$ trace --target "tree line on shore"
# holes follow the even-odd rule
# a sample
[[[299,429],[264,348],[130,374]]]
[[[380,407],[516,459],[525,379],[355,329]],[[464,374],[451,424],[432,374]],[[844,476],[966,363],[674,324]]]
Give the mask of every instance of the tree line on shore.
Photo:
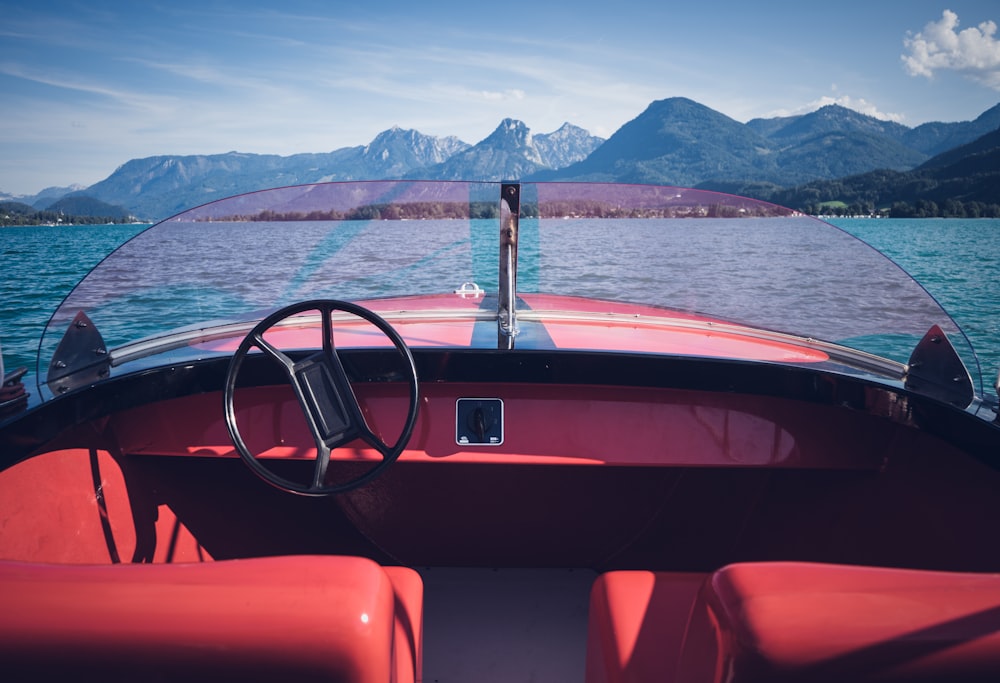
[[[900,201],[894,202],[888,207],[877,207],[872,201],[856,201],[849,204],[842,202],[825,202],[804,205],[801,210],[811,215],[839,216],[861,216],[903,218],[1000,218],[1000,204],[989,204],[977,201],[965,202],[950,198],[940,205],[932,200],[918,200],[914,203]]]
[[[135,222],[133,218],[125,214],[105,215],[93,215],[69,214],[62,211],[49,209],[41,210],[20,202],[7,201],[0,203],[0,227],[72,224],[77,225],[120,224]]]

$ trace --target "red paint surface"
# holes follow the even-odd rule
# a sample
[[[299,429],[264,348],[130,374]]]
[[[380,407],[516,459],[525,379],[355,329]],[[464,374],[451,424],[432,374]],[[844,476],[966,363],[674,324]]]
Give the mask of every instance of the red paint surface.
[[[678,683],[744,683],[772,681],[980,681],[993,680],[1000,667],[1000,575],[938,572],[835,565],[778,562],[729,565],[711,575],[637,571],[613,571],[598,578],[591,593],[587,683],[638,681],[674,681]]]
[[[764,339],[741,333],[738,326],[718,327],[723,323],[714,319],[638,305],[545,295],[524,295],[524,299],[530,307],[522,312],[521,327],[544,324],[544,335],[559,349],[654,353],[795,363],[819,362],[829,360],[826,353],[787,341]],[[366,302],[366,306],[389,319],[411,347],[470,347],[476,324],[492,324],[488,321],[477,322],[478,300],[453,296],[435,296],[407,299],[391,299]],[[352,318],[334,323],[335,344],[340,348],[390,346],[389,340],[371,325]],[[282,349],[319,348],[320,342],[316,325],[273,329],[266,335],[269,342]],[[197,344],[196,348],[218,352],[234,352],[240,339],[227,339]],[[519,348],[531,348],[522,336]]]
[[[401,460],[490,463],[655,465],[668,466],[741,467],[762,466],[876,470],[881,467],[890,435],[878,419],[851,412],[771,397],[755,397],[752,402],[739,395],[663,389],[566,385],[434,383],[421,386],[421,408],[414,434]],[[112,419],[117,440],[128,453],[168,455],[230,455],[234,454],[223,419],[219,394],[203,394],[132,409]],[[237,391],[237,421],[252,452],[275,458],[313,458],[316,450],[290,386],[280,386]],[[500,446],[460,446],[455,442],[455,405],[457,398],[488,396],[505,401],[504,445]],[[406,410],[405,387],[386,384],[354,386],[370,425],[390,444],[398,437]],[[372,460],[379,456],[370,448],[362,445],[336,450],[332,457],[343,460]]]
[[[0,562],[0,658],[7,676],[31,675],[32,679],[60,676],[117,679],[129,674],[142,681],[183,674],[184,679],[209,680],[214,676],[239,676],[241,680],[283,680],[414,681],[419,670],[422,584],[414,571],[400,568],[384,569],[367,559],[347,557],[287,557],[197,564],[101,566],[44,565]]]
[[[994,680],[1000,668],[1000,575],[957,573],[799,563],[753,563],[728,566],[716,572],[705,585],[694,613],[676,682],[728,680],[733,683],[764,681],[891,681],[936,680],[945,681]]]
[[[690,614],[706,575],[702,573],[657,573],[646,571],[616,571],[603,574],[595,581],[590,595],[586,679],[587,683],[624,683],[628,681],[670,681],[674,676]]]

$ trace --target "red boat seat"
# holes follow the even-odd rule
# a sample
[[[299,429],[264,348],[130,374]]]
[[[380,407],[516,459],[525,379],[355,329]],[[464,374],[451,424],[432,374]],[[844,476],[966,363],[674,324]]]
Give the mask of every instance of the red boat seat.
[[[0,562],[0,669],[5,680],[183,680],[296,681],[319,680],[416,682],[421,678],[423,588],[420,576],[408,568],[382,567],[363,557],[293,556],[186,564],[110,565],[65,565]]]
[[[688,641],[692,651],[684,653],[677,680],[719,680],[699,674],[704,658],[699,643],[714,640],[715,672],[729,671],[728,681],[898,681],[909,680],[964,681],[1000,681],[1000,575],[798,563],[735,564],[717,571],[706,583],[693,616]]]
[[[614,572],[601,576],[592,591],[587,681],[673,681],[677,683],[773,681],[1000,681],[1000,575],[959,573],[800,563],[749,563],[731,565],[716,571],[691,592],[694,575],[669,573]]]
[[[708,574],[702,573],[656,573],[649,571],[614,571],[599,575],[591,590],[589,609],[586,666],[586,682],[591,683],[623,683],[627,681],[670,681],[674,675],[690,613]]]

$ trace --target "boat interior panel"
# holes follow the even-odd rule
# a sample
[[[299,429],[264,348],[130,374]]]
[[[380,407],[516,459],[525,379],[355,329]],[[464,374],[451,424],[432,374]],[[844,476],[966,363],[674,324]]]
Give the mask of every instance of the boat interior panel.
[[[123,245],[67,295],[43,335],[30,399],[20,394],[0,417],[0,669],[9,680],[536,681],[742,683],[753,681],[1000,681],[1000,495],[1000,423],[960,329],[912,278],[856,239],[809,217],[756,201],[695,190],[592,184],[392,182],[323,184],[251,193],[173,216]],[[890,306],[871,306],[866,296],[882,283]],[[741,280],[734,273],[758,248],[762,254]],[[175,245],[184,268],[163,255],[162,243]]]

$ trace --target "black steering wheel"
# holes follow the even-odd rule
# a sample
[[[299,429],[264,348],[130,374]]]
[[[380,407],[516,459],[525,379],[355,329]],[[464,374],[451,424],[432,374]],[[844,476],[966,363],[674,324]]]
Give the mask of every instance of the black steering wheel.
[[[404,340],[381,316],[359,305],[338,300],[313,300],[287,306],[266,317],[245,336],[232,358],[226,375],[224,391],[224,415],[229,434],[238,453],[251,470],[271,485],[288,492],[310,496],[324,496],[345,492],[361,486],[378,476],[398,458],[410,439],[416,422],[419,404],[418,381],[414,359]],[[315,442],[317,453],[311,483],[303,484],[278,475],[250,452],[238,429],[234,404],[236,381],[243,361],[254,347],[278,361],[285,369]],[[409,388],[409,405],[404,427],[396,442],[390,446],[368,426],[333,341],[333,314],[336,310],[345,312],[368,321],[388,337],[404,360]],[[321,323],[322,349],[297,361],[265,340],[265,334],[284,320],[308,311],[319,311]],[[325,482],[332,451],[358,438],[374,448],[381,454],[382,460],[364,473],[348,481],[331,485]]]

